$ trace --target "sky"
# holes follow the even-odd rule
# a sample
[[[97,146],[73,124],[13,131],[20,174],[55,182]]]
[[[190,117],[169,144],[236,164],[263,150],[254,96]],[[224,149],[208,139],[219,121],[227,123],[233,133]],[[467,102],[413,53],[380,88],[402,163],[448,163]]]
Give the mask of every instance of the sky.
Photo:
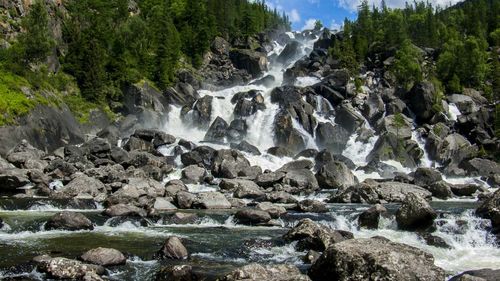
[[[265,0],[268,5],[272,8],[276,8],[280,11],[285,11],[289,16],[292,23],[292,29],[297,30],[309,29],[313,27],[316,20],[320,20],[324,26],[334,29],[340,29],[345,18],[356,19],[356,9],[362,0]],[[406,0],[386,0],[386,5],[392,8],[404,7]],[[447,6],[458,2],[461,0],[427,0],[434,5]],[[382,0],[368,0],[370,5],[374,4],[378,6]],[[408,1],[413,3],[413,0]]]

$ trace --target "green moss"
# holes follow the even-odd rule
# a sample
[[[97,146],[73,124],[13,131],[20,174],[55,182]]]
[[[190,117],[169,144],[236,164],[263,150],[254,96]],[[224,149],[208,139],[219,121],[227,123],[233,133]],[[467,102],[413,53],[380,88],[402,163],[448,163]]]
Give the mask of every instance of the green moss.
[[[23,78],[6,71],[0,69],[0,126],[14,124],[17,117],[25,115],[30,112],[31,109],[35,107],[36,101],[27,97],[21,90],[22,87],[28,87],[29,83]]]
[[[69,108],[71,110],[78,121],[83,124],[88,124],[90,121],[90,113],[99,107],[95,104],[87,101],[80,95],[68,95],[63,97],[64,102]]]

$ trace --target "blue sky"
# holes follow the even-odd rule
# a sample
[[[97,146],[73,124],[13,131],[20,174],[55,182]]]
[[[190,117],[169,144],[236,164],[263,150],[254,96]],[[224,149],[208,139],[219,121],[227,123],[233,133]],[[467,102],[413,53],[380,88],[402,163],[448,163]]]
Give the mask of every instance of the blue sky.
[[[346,17],[352,19],[356,19],[356,8],[362,0],[266,0],[266,3],[272,8],[276,8],[281,11],[285,11],[289,15],[292,22],[292,28],[295,30],[301,30],[305,28],[311,28],[317,19],[321,20],[324,25],[330,28],[337,29],[339,28]],[[394,8],[399,7],[403,7],[407,0],[386,0],[386,4],[390,7]],[[460,0],[428,0],[435,5],[446,6],[457,2]],[[381,0],[369,0],[370,5],[374,4],[379,5]],[[413,3],[413,0],[408,1]]]

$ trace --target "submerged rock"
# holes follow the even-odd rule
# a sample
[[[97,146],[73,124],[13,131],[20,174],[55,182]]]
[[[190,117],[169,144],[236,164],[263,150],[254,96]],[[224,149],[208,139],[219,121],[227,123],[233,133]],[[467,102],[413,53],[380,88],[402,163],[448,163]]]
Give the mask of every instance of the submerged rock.
[[[94,228],[92,222],[85,216],[83,214],[70,212],[62,212],[56,214],[48,220],[45,226],[45,230],[67,230],[71,231],[80,230],[93,230]]]
[[[396,220],[399,228],[406,230],[425,229],[433,224],[434,220],[437,216],[437,214],[432,208],[426,200],[419,196],[413,193],[408,193],[400,208],[398,210],[396,214]]]
[[[299,269],[294,266],[290,265],[262,265],[253,263],[242,267],[235,270],[229,274],[221,278],[220,280],[225,281],[236,281],[240,280],[257,281],[269,280],[276,281],[310,281],[310,278],[307,276],[302,274]]]
[[[434,265],[434,260],[433,256],[425,252],[414,247],[403,244],[392,242],[384,237],[376,237],[367,239],[353,239],[334,244],[324,252],[320,258],[314,263],[309,272],[309,275],[313,281],[322,281],[337,280],[341,281],[356,280],[413,280],[428,281],[445,280],[445,271]]]
[[[126,263],[126,257],[119,251],[115,249],[109,248],[103,248],[99,247],[99,248],[92,249],[84,253],[81,257],[83,261],[103,266],[109,266],[122,265]]]
[[[188,252],[187,250],[178,237],[173,236],[168,238],[167,239],[162,248],[158,254],[159,254],[160,258],[173,259],[186,259],[188,256]]]

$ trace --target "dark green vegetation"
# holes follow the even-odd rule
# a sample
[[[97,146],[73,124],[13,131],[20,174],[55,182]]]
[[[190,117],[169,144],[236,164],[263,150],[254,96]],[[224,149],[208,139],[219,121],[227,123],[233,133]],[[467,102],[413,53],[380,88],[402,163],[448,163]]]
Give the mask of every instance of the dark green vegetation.
[[[290,28],[287,17],[267,8],[262,0],[252,3],[246,0],[209,0],[205,1],[193,0],[145,0],[137,1],[137,7],[130,7],[128,1],[118,0],[74,0],[64,1],[64,9],[50,7],[40,1],[35,1],[22,21],[23,32],[16,39],[11,41],[12,46],[0,52],[0,68],[5,77],[1,79],[0,106],[1,112],[0,125],[12,123],[15,117],[27,113],[37,103],[21,92],[22,85],[32,89],[40,94],[50,91],[60,98],[65,98],[80,111],[97,106],[106,107],[109,102],[121,100],[123,86],[145,79],[152,82],[162,90],[174,82],[176,70],[182,65],[200,66],[204,55],[215,36],[222,36],[229,40],[254,35],[267,29]],[[62,36],[55,38],[53,27],[54,22],[60,23]],[[75,90],[69,98],[65,86]],[[60,62],[61,68],[50,66],[53,61]],[[78,105],[80,101],[86,103]]]
[[[390,69],[403,87],[410,87],[413,83],[426,79],[444,84],[447,93],[460,93],[463,87],[472,87],[484,91],[490,100],[497,99],[499,89],[498,52],[488,52],[488,47],[500,47],[500,2],[492,0],[464,1],[455,6],[446,9],[442,9],[423,2],[406,5],[405,9],[388,9],[383,0],[380,8],[370,8],[366,0],[359,6],[357,21],[346,20],[344,26],[344,40],[332,48],[331,53],[340,59],[342,64],[354,71],[362,63],[373,60],[375,54],[397,50],[395,56],[396,60]],[[437,53],[436,64],[421,67],[422,56],[419,52],[426,48],[433,48]]]

